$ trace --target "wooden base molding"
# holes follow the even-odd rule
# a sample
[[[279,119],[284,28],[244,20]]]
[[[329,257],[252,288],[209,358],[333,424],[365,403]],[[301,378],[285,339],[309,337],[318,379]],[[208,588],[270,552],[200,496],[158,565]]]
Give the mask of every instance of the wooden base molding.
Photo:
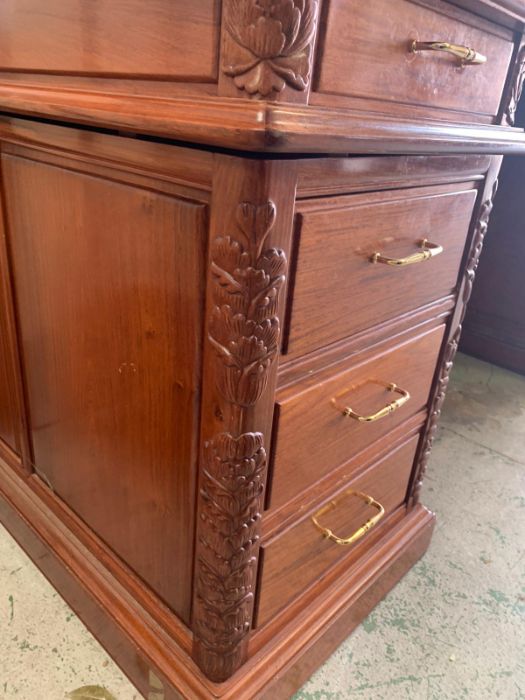
[[[222,684],[211,683],[200,671],[187,653],[175,643],[100,563],[75,535],[63,526],[53,511],[36,497],[29,482],[17,476],[5,464],[0,464],[1,489],[0,496],[0,518],[2,523],[33,560],[38,560],[40,569],[102,643],[112,649],[112,655],[144,696],[148,698],[162,686],[165,700],[195,699],[200,700],[286,700],[336,648],[425,552],[430,542],[435,516],[419,505],[402,518],[366,557],[357,576],[353,568],[327,592],[318,603],[305,611],[246,662],[241,671]]]

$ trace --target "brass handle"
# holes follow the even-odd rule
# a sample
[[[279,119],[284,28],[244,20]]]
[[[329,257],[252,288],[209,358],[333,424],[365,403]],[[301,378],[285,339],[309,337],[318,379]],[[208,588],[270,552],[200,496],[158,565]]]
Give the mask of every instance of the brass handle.
[[[387,416],[388,415],[404,405],[410,399],[410,395],[408,391],[402,389],[393,383],[385,385],[389,391],[397,393],[401,395],[401,397],[391,402],[375,413],[367,416],[363,416],[355,412],[352,408],[348,406],[343,409],[342,412],[344,416],[352,418],[360,422],[373,422]]]
[[[423,239],[420,244],[422,250],[407,257],[403,258],[390,258],[385,256],[378,252],[375,252],[371,257],[371,262],[376,263],[381,263],[393,266],[405,266],[426,261],[442,253],[444,249],[441,245],[429,242],[427,239]]]
[[[442,41],[421,42],[414,39],[410,45],[410,50],[414,53],[422,51],[433,51],[449,53],[460,60],[461,65],[479,65],[487,62],[487,57],[483,55],[471,48],[466,46],[453,44],[448,42]]]
[[[324,537],[331,540],[337,544],[345,546],[352,544],[362,537],[375,526],[384,515],[385,511],[384,507],[372,497],[364,493],[352,490],[348,490],[342,495],[352,495],[363,500],[369,505],[377,509],[379,513],[368,520],[351,535],[345,539],[337,536],[328,528],[324,527],[318,522],[318,518],[324,514],[337,506],[337,501],[333,500],[323,507],[312,517],[312,521],[316,528],[322,533]]]

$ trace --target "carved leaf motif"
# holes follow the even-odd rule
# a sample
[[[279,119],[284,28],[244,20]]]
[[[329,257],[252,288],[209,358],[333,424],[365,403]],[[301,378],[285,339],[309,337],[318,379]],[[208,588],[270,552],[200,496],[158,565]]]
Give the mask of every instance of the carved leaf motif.
[[[313,40],[318,1],[314,0],[230,0],[226,16],[226,29],[245,54],[240,61],[224,66],[223,71],[233,78],[237,88],[246,90],[250,94],[265,97],[274,92],[281,92],[287,85],[302,92],[307,88],[311,65],[311,45]]]
[[[284,284],[287,262],[283,250],[273,248],[264,250],[264,245],[275,221],[276,211],[274,203],[270,201],[258,206],[245,202],[238,206],[236,219],[244,240],[244,244],[230,236],[220,237],[215,240],[212,251],[213,297],[216,305],[210,319],[208,337],[215,351],[218,364],[217,373],[217,385],[223,397],[231,403],[244,407],[252,406],[258,401],[266,387],[269,368],[277,353],[280,330],[279,322],[276,315],[280,290]]]
[[[521,97],[525,80],[525,45],[523,45],[520,50],[516,62],[511,85],[511,89],[505,114],[506,120],[510,126],[514,126],[515,122],[515,116],[519,101]]]
[[[260,532],[260,523],[267,464],[263,435],[258,432],[233,433],[223,432],[210,438],[204,445],[199,515],[194,622],[197,660],[213,680],[225,680],[240,662],[242,653],[241,646],[250,629]],[[260,205],[244,202],[236,210],[237,234],[218,237],[212,245],[211,258],[212,297],[214,304],[208,324],[208,339],[214,351],[216,384],[220,398],[234,407],[235,427],[242,424],[243,413],[259,401],[267,385],[270,368],[278,352],[280,325],[277,313],[280,291],[285,283],[287,262],[283,250],[265,247],[276,217],[275,204],[269,201]],[[293,28],[295,4],[291,1],[286,27]],[[250,3],[242,3],[242,11],[247,13]],[[257,12],[264,6],[261,0]],[[270,12],[271,3],[265,5]]]
[[[437,431],[443,405],[445,400],[451,372],[458,347],[468,302],[472,293],[476,270],[478,266],[485,236],[487,231],[489,219],[498,185],[498,181],[495,179],[490,196],[485,200],[481,206],[470,254],[464,272],[464,283],[462,299],[463,306],[457,328],[447,344],[442,361],[437,387],[432,406],[425,440],[418,467],[413,495],[414,502],[418,501],[420,492],[427,468],[432,448]]]
[[[199,530],[200,553],[197,574],[197,606],[202,608],[202,613],[196,615],[195,632],[201,645],[206,651],[206,668],[215,678],[224,679],[239,660],[241,642],[250,630],[257,559],[255,554],[259,541],[259,525],[266,467],[266,454],[261,433],[244,433],[236,437],[228,433],[221,433],[205,445],[204,461],[205,465],[201,495],[203,506],[200,517],[207,526]]]

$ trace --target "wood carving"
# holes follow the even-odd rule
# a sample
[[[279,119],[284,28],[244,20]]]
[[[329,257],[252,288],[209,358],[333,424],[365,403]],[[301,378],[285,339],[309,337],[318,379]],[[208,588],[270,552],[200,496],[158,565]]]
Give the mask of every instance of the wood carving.
[[[230,406],[230,431],[217,434],[205,443],[197,535],[198,545],[194,623],[197,662],[212,680],[226,680],[243,661],[243,642],[251,626],[261,514],[267,463],[263,433],[242,431],[245,415],[258,401],[266,388],[269,369],[277,354],[280,331],[277,309],[280,290],[285,282],[286,260],[283,250],[263,247],[277,215],[274,204],[269,202],[259,207],[245,202],[237,208],[237,221],[242,238],[226,236],[214,240],[211,259],[212,292],[214,305],[209,323],[208,339],[214,351],[215,375],[219,394]]]
[[[418,502],[422,485],[426,472],[430,455],[437,430],[454,360],[458,349],[460,336],[468,302],[471,296],[476,273],[488,225],[490,214],[492,210],[494,197],[496,193],[498,181],[495,180],[490,196],[481,205],[478,221],[474,235],[470,253],[464,272],[462,295],[458,303],[462,305],[457,327],[445,348],[435,395],[431,410],[423,447],[418,466],[413,493],[413,503]]]
[[[239,57],[233,63],[222,66],[224,73],[233,78],[236,86],[252,95],[266,97],[274,92],[281,92],[287,86],[299,91],[305,91],[309,82],[311,66],[311,57],[318,4],[317,0],[229,0],[225,15],[225,27],[239,49]]]
[[[517,107],[522,93],[525,79],[525,44],[520,49],[515,65],[510,89],[510,93],[505,113],[506,121],[510,126],[514,126]]]

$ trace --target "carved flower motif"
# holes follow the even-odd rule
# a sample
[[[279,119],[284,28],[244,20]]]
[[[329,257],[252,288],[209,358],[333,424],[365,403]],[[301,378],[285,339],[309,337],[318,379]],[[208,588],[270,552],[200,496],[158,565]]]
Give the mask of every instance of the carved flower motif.
[[[234,78],[235,85],[251,94],[265,97],[275,91],[280,92],[288,85],[297,90],[304,91],[307,87],[310,70],[311,45],[314,33],[318,0],[230,0],[226,17],[226,29],[246,55],[239,61],[224,67],[224,72]]]

